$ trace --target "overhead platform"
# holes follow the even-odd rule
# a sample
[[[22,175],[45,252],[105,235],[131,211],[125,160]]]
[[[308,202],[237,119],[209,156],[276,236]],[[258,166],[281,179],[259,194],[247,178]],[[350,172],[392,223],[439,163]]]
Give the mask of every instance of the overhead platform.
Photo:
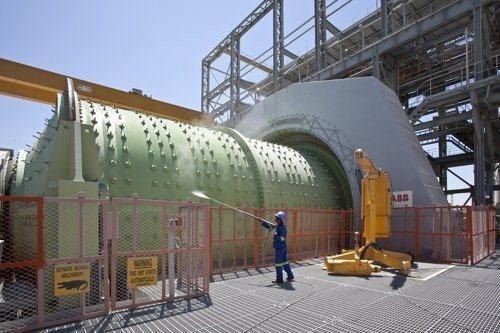
[[[317,261],[312,261],[294,269],[296,282],[279,286],[271,284],[274,272],[269,270],[234,273],[219,277],[210,287],[210,297],[140,309],[130,312],[123,312],[47,330],[44,332],[66,332],[117,331],[210,332],[443,332],[500,332],[500,311],[498,307],[500,300],[500,270],[456,266],[451,268],[444,266],[445,271],[426,279],[418,278],[408,278],[383,272],[369,278],[334,276],[325,275]]]

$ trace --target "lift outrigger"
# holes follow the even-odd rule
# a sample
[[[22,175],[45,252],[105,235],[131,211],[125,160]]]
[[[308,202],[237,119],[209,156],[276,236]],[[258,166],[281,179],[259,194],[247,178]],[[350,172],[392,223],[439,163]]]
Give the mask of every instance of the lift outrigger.
[[[365,246],[359,247],[359,233],[355,233],[355,248],[352,250],[342,250],[340,254],[326,257],[323,268],[330,273],[345,275],[355,275],[368,276],[375,272],[380,272],[381,266],[373,264],[374,261],[394,269],[406,275],[410,275],[413,256],[409,253],[402,253],[383,250],[382,248],[375,243],[377,238],[390,238],[391,194],[391,186],[389,174],[376,166],[366,153],[361,149],[357,149],[355,153],[356,160],[364,173],[361,190],[361,218],[364,228]]]

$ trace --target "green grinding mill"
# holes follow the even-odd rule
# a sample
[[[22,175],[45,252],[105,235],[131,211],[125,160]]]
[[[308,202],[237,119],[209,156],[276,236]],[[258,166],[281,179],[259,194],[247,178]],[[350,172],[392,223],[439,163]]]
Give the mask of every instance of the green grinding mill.
[[[12,176],[12,195],[24,195],[74,197],[80,192],[84,192],[86,197],[129,198],[134,195],[146,199],[195,200],[189,192],[196,190],[204,191],[208,195],[229,204],[242,207],[295,208],[295,207],[337,209],[350,207],[349,191],[339,184],[343,182],[335,171],[341,163],[323,154],[321,150],[301,150],[298,144],[296,150],[286,146],[247,138],[228,128],[207,128],[174,121],[77,98],[75,104],[76,121],[71,121],[71,110],[67,95],[60,95],[54,114],[30,151],[20,151]]]

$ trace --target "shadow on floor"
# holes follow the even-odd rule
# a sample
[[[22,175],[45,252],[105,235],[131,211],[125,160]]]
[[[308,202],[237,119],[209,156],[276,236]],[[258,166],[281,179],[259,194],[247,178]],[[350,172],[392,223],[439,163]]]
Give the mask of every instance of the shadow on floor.
[[[239,278],[274,272],[274,268],[273,263],[269,263],[270,266],[266,267],[243,269],[238,271],[232,272],[225,272],[218,274],[213,274],[210,279],[210,282],[226,281]],[[294,268],[305,267],[318,264],[324,261],[320,259],[312,259],[310,260],[300,261],[296,262],[292,262],[291,265],[292,269]]]
[[[123,328],[133,328],[134,325],[156,320],[170,317],[184,313],[187,313],[207,308],[212,305],[212,301],[209,295],[200,297],[189,300],[185,300],[160,304],[152,306],[147,306],[135,309],[109,314],[108,316],[92,319],[85,322],[78,322],[66,324],[65,326],[54,330],[53,328],[49,331],[58,333],[67,332],[81,332],[85,327],[85,323],[92,325],[92,329],[87,325],[86,329],[91,332],[102,332],[110,330],[115,330]],[[141,320],[135,321],[136,318]]]

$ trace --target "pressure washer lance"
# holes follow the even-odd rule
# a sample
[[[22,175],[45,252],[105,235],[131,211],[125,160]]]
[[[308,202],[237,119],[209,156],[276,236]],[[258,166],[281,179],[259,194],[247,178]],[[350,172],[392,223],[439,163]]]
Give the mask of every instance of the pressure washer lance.
[[[236,211],[253,218],[259,221],[260,222],[264,222],[270,225],[274,228],[276,228],[276,224],[272,222],[270,222],[259,217],[244,211],[237,208],[224,203],[215,199],[209,197],[203,193],[199,191],[192,191],[191,193],[195,196],[204,199],[213,201],[221,205],[229,208]]]
[[[192,191],[191,193],[195,196],[206,200],[210,200],[217,203],[221,205],[229,208],[259,221],[259,222],[263,222],[268,224],[272,226],[273,227],[268,230],[267,235],[264,243],[262,246],[262,258],[265,258],[265,250],[267,246],[270,234],[271,234],[271,230],[276,228],[277,226],[274,222],[270,222],[259,217],[244,211],[237,208],[224,203],[215,199],[209,197],[203,193],[199,191]]]

